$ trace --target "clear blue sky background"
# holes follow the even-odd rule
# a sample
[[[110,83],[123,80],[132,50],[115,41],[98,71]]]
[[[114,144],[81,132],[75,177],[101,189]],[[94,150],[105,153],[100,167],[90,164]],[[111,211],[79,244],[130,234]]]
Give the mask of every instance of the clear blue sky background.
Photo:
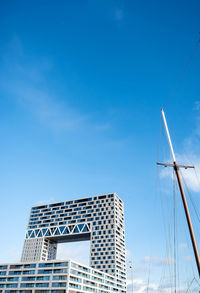
[[[144,259],[151,254],[156,259],[163,255],[161,219],[155,215],[156,167],[157,153],[160,129],[160,108],[165,107],[175,146],[180,156],[190,152],[198,164],[199,137],[200,81],[200,49],[197,50],[179,85],[167,104],[168,98],[197,42],[200,29],[200,1],[184,1],[55,1],[22,1],[1,1],[0,18],[0,174],[0,219],[2,240],[0,246],[0,262],[17,260],[20,256],[30,206],[43,201],[58,201],[104,193],[115,192],[121,197],[125,204],[127,240],[127,247],[141,271],[136,272],[136,278],[146,280],[142,263],[146,266]],[[195,200],[199,203],[198,194],[194,193]]]

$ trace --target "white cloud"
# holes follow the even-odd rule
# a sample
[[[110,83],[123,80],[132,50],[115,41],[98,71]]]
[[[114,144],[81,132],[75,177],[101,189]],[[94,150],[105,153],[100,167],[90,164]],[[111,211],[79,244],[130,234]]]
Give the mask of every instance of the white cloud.
[[[81,263],[82,264],[89,265],[89,260],[90,246],[90,242],[88,241],[84,241],[80,242],[77,242],[61,244],[58,244],[57,257],[57,259],[70,259]]]
[[[196,101],[195,104],[195,105],[194,109],[199,111],[200,109],[200,101]]]
[[[123,10],[118,8],[118,9],[115,10],[115,18],[118,22],[119,21],[123,20],[124,16],[124,14]]]
[[[178,245],[179,249],[184,250],[187,248],[187,244],[184,242],[183,242]]]
[[[52,129],[55,130],[71,130],[81,126],[86,120],[86,116],[80,115],[73,109],[67,106],[66,103],[62,103],[57,99],[53,98],[47,91],[28,85],[24,85],[20,84],[20,86],[15,86],[12,90],[13,94],[21,104],[36,116],[40,121],[44,123]]]
[[[93,121],[95,117],[84,113],[77,108],[70,106],[69,102],[73,97],[71,93],[66,90],[65,95],[60,96],[56,93],[53,93],[49,85],[51,82],[48,77],[53,68],[53,64],[51,60],[46,59],[45,57],[39,59],[27,55],[19,38],[15,36],[6,49],[0,58],[2,59],[2,64],[0,71],[0,86],[5,95],[11,98],[24,108],[28,112],[32,113],[32,115],[44,125],[55,131],[72,131],[84,128],[100,132],[109,130],[111,127],[110,123],[106,121],[102,121],[95,123]]]
[[[47,199],[37,201],[34,205],[39,205],[48,204],[54,202],[55,202],[55,198],[54,197],[50,197],[50,198],[46,200]]]
[[[132,253],[129,249],[126,249],[126,259],[132,259],[133,256]]]
[[[195,170],[190,168],[184,169],[186,168],[180,168],[180,171],[183,176],[183,183],[186,184],[189,189],[195,192],[199,192],[200,190],[200,157],[197,156],[191,153],[187,155],[187,156],[179,154],[177,156],[176,155],[178,164],[183,165],[187,165],[191,166],[191,165],[195,167]],[[169,178],[174,179],[173,174],[173,169],[170,167],[166,167],[168,168],[161,168],[160,173],[160,177],[163,178]],[[188,155],[190,157],[190,161],[188,161]]]
[[[174,259],[172,257],[164,258],[155,257],[149,256],[145,256],[145,258],[143,260],[144,263],[149,264],[150,264],[158,266],[168,265],[170,266],[174,264]]]
[[[7,255],[9,259],[8,261],[15,262],[19,262],[21,257],[21,253],[19,247],[13,247],[9,248],[9,249],[5,255]]]
[[[132,291],[135,293],[153,292],[158,293],[170,293],[175,291],[175,289],[171,283],[169,282],[167,282],[160,284],[152,282],[145,281],[142,279],[133,279],[133,283],[131,279],[127,280],[127,291],[128,293],[132,293]],[[176,292],[179,293],[184,293],[186,292],[186,288],[182,287],[183,288],[176,288]],[[132,289],[133,287],[133,291]]]
[[[193,261],[193,257],[190,255],[186,255],[185,257],[184,255],[184,260],[187,262],[192,262]]]
[[[179,161],[182,162],[187,165],[191,165],[191,164],[195,167],[195,171],[194,169],[181,169],[181,174],[183,175],[184,181],[189,189],[190,189],[195,192],[196,192],[200,191],[200,156],[195,155],[191,153],[187,155],[187,157],[184,155],[179,155],[178,158]],[[187,160],[188,156],[190,156],[190,162]]]
[[[0,72],[0,86],[4,92],[12,98],[18,103],[19,103],[27,110],[31,112],[34,116],[53,130],[61,130],[68,131],[84,125],[88,118],[77,110],[71,107],[67,104],[68,98],[66,92],[66,97],[55,96],[49,89],[48,84],[47,75],[52,69],[52,62],[44,58],[39,60],[35,59],[31,56],[26,55],[22,43],[18,37],[14,37],[7,49],[3,57],[3,65]]]

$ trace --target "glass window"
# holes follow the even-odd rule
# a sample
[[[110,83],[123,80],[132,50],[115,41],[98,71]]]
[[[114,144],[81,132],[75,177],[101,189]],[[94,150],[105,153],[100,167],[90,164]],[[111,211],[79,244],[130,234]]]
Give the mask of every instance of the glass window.
[[[55,283],[53,281],[52,286],[53,287],[66,287],[66,283],[65,282]]]

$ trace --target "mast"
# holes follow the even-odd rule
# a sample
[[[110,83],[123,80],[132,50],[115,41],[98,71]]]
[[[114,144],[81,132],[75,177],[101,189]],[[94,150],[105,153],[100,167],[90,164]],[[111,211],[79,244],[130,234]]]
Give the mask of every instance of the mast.
[[[177,164],[174,152],[173,147],[170,136],[167,123],[165,116],[164,110],[162,109],[161,108],[162,117],[164,122],[165,128],[166,133],[169,146],[169,148],[170,148],[173,160],[173,164],[156,163],[159,165],[170,166],[174,169],[178,183],[181,196],[184,208],[186,218],[189,230],[191,240],[194,253],[197,267],[198,273],[200,278],[200,261],[198,249],[192,224],[192,223],[189,211],[185,194],[182,182],[179,168],[181,167],[188,168],[195,168],[192,166],[187,166],[179,165]]]

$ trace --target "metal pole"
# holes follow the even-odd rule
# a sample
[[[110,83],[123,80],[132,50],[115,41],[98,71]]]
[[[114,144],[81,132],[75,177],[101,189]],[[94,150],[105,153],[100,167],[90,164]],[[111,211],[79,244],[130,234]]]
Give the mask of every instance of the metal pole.
[[[200,278],[200,260],[199,256],[198,249],[193,228],[191,219],[189,211],[185,194],[181,179],[180,172],[176,162],[175,156],[171,140],[167,124],[165,116],[163,109],[161,111],[164,122],[166,132],[170,148],[174,162],[173,168],[174,168],[178,183],[180,191],[183,204],[186,217],[189,230],[192,244],[194,252],[195,258],[199,276]]]
[[[172,154],[173,160],[174,163],[176,160],[172,144],[168,128],[167,122],[165,116],[164,110],[162,109],[161,108],[161,112],[163,119],[164,123],[167,137],[170,149]]]

